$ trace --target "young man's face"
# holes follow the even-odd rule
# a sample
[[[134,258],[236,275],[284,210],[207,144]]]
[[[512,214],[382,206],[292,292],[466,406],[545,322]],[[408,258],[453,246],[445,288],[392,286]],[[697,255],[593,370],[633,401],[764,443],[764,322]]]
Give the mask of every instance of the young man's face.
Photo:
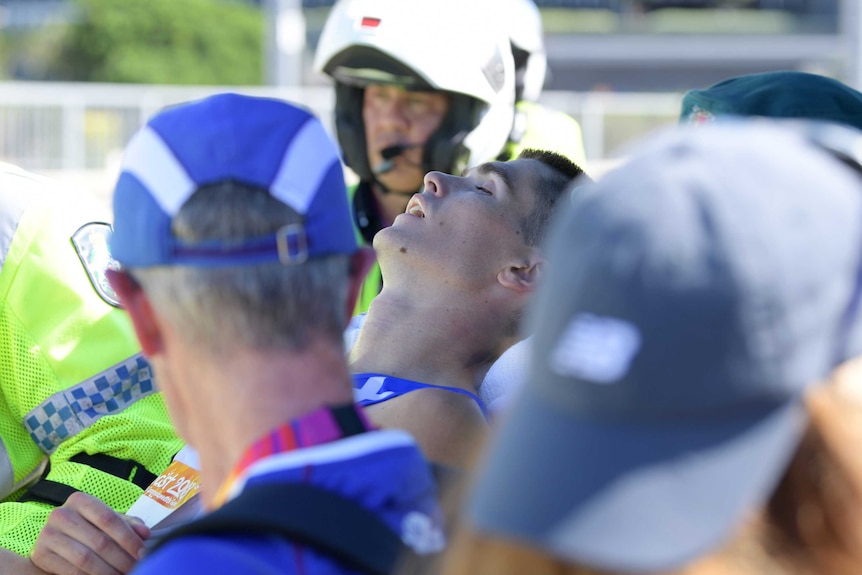
[[[385,275],[387,264],[399,258],[404,258],[411,263],[410,267],[430,269],[432,277],[449,278],[453,281],[482,284],[491,282],[501,268],[527,254],[531,248],[525,244],[522,223],[535,206],[536,182],[549,168],[537,160],[525,159],[506,162],[487,163],[469,170],[461,177],[432,172],[425,176],[423,192],[412,197],[404,214],[398,216],[391,227],[383,230],[374,237],[374,248],[380,252],[381,265]]]
[[[392,160],[395,167],[384,174],[377,175],[377,179],[391,191],[412,192],[421,188],[425,170],[422,165],[423,145],[439,126],[448,109],[449,99],[445,93],[408,91],[392,85],[371,85],[365,89],[363,104],[363,118],[365,129],[368,160],[372,169],[383,161],[380,151],[392,145],[417,144]]]

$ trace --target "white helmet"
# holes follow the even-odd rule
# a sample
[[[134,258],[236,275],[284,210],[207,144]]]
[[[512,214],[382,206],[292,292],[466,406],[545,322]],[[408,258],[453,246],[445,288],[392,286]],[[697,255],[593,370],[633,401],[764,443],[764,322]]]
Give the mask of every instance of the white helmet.
[[[444,91],[450,94],[449,110],[437,130],[425,144],[423,158],[425,168],[452,173],[495,158],[503,151],[514,122],[515,74],[510,42],[502,22],[484,1],[436,0],[340,0],[333,7],[324,27],[316,50],[314,68],[334,78],[336,85],[335,121],[338,138],[347,164],[363,180],[374,179],[368,160],[362,111],[364,88],[371,84],[393,84],[416,90]]]
[[[517,100],[537,101],[543,89],[547,71],[547,60],[544,42],[544,32],[540,12],[533,0],[506,0],[499,4],[499,13],[506,18],[508,32],[515,61]]]

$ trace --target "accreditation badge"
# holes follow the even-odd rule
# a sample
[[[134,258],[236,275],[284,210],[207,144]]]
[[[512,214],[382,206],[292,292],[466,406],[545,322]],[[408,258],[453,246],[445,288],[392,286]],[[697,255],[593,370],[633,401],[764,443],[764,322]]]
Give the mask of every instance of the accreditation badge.
[[[190,503],[197,495],[200,489],[200,474],[198,470],[180,461],[175,459],[167,469],[155,480],[148,487],[140,498],[132,506],[127,512],[127,515],[135,516],[141,519],[148,527],[153,528],[164,526],[167,518],[173,515],[187,504],[189,508],[196,508]],[[182,517],[188,520],[192,517]]]

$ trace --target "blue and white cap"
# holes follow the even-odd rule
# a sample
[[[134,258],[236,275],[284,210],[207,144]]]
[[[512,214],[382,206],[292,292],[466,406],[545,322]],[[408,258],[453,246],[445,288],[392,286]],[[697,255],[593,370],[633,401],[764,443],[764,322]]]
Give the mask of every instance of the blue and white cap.
[[[211,267],[256,264],[270,262],[297,263],[309,258],[338,254],[352,254],[357,248],[338,150],[318,119],[308,111],[284,101],[232,94],[221,94],[163,111],[148,122],[132,139],[126,149],[114,196],[114,231],[111,244],[113,257],[127,268],[172,265]],[[304,216],[303,225],[287,225],[274,234],[237,241],[210,240],[191,244],[172,236],[171,221],[199,187],[230,180],[267,190],[271,195]]]

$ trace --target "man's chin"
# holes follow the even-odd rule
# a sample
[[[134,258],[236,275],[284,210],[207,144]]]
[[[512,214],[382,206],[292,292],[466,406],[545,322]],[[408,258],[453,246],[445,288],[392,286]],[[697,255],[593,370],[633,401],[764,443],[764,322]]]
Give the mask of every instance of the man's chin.
[[[412,242],[412,237],[415,232],[411,231],[396,223],[382,229],[375,234],[372,244],[373,248],[378,255],[385,252],[391,252],[405,253],[408,246],[407,243]],[[411,229],[411,226],[406,227]]]

